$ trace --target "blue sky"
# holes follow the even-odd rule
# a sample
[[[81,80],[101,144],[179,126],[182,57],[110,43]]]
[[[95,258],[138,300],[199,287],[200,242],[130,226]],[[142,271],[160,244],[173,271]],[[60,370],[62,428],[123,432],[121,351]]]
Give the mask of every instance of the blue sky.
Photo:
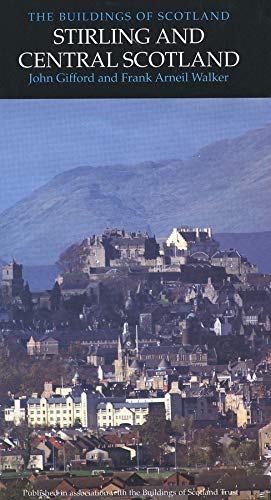
[[[220,139],[235,137],[251,129],[260,127],[271,122],[271,99],[125,99],[93,100],[0,100],[0,211],[4,210],[62,171],[81,166],[113,165],[119,163],[133,164],[151,160],[156,161],[175,158],[182,159],[194,154],[201,147]]]

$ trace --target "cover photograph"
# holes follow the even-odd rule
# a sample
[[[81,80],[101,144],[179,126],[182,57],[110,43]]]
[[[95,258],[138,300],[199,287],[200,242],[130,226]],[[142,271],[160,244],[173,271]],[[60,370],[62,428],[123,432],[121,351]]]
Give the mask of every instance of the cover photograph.
[[[226,500],[270,500],[271,470],[271,19],[270,2],[263,0],[170,0],[166,1],[71,0],[10,0],[2,6],[0,40],[0,499],[116,497],[128,500],[161,500],[167,498]]]

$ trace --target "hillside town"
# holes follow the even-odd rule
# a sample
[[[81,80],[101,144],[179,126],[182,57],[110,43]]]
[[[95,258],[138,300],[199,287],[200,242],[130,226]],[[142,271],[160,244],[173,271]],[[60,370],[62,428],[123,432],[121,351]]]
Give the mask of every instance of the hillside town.
[[[0,406],[0,498],[20,498],[15,491],[47,491],[45,498],[58,495],[66,498],[108,495],[116,495],[122,498],[158,498],[173,496],[190,499],[199,496],[214,499],[270,499],[271,463],[271,275],[261,274],[255,262],[251,262],[235,248],[221,249],[210,228],[172,228],[164,239],[138,231],[130,232],[118,228],[106,229],[101,235],[92,235],[66,249],[58,258],[59,274],[49,290],[33,292],[24,278],[24,265],[13,260],[3,265],[0,304]]]

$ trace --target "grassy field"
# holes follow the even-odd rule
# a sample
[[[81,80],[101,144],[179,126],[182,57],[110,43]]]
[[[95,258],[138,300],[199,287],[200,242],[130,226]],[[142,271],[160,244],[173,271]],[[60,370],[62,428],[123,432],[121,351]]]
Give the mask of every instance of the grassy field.
[[[174,473],[174,469],[168,470],[160,469],[159,473],[153,470],[148,473],[147,470],[141,470],[138,472],[141,477],[145,479],[150,478],[156,479],[159,478],[164,479]],[[8,479],[22,477],[22,478],[29,477],[33,471],[13,472],[15,471],[5,471],[0,474],[0,479]],[[65,471],[74,476],[88,477],[98,475],[94,473],[95,471],[90,469],[86,470],[76,469],[75,470]],[[66,473],[63,471],[44,471],[39,474],[44,475],[60,475]],[[104,469],[106,474],[106,475],[115,474],[120,471],[108,469]],[[196,471],[196,469],[188,469],[185,471],[191,473]],[[132,471],[126,471],[129,472],[137,472],[136,469]],[[184,469],[176,469],[182,471],[180,470],[184,471]]]

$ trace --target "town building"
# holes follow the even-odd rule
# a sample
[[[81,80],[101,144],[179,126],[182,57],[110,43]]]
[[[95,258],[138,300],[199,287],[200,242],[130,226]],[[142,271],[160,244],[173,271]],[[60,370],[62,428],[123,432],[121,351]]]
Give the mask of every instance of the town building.
[[[160,397],[152,398],[151,396],[146,398],[126,398],[119,400],[112,398],[111,399],[99,402],[97,406],[97,419],[98,427],[108,427],[121,426],[122,424],[133,425],[143,425],[146,419],[149,414],[165,414],[165,397]]]
[[[33,427],[37,426],[42,427],[52,426],[69,427],[74,426],[76,423],[84,427],[95,426],[95,419],[91,418],[91,404],[89,396],[86,391],[82,391],[82,393],[77,396],[72,393],[64,398],[64,396],[56,395],[46,398],[29,398],[27,404],[28,424]]]
[[[123,424],[132,425],[142,425],[145,421],[148,415],[149,411],[149,406],[147,402],[142,403],[136,402],[112,402],[102,402],[98,404],[97,409],[97,417],[98,427],[108,427],[119,426]]]
[[[259,454],[261,459],[262,459],[267,456],[269,457],[267,458],[271,458],[271,423],[268,423],[268,424],[264,426],[259,429],[258,437],[259,445]]]
[[[51,427],[57,425],[61,427],[71,427],[77,424],[86,427],[95,428],[97,423],[96,418],[96,410],[98,395],[88,390],[81,387],[79,378],[77,372],[72,380],[73,386],[63,387],[57,387],[53,390],[52,383],[45,382],[44,390],[40,397],[35,395],[27,400],[27,420],[29,425],[33,427]]]
[[[172,262],[183,264],[182,257],[185,256],[193,256],[194,253],[197,260],[197,254],[201,253],[205,256],[203,260],[207,260],[219,249],[219,243],[215,241],[212,235],[212,231],[210,227],[202,229],[198,228],[181,227],[179,228],[174,228],[166,241],[166,244],[164,248],[165,254],[169,256]]]
[[[117,358],[115,361],[115,374],[116,380],[121,382],[127,380],[129,380],[131,372],[131,366],[132,362],[138,358],[139,350],[138,329],[135,337],[129,332],[129,325],[125,321],[122,333],[118,339],[118,345]]]
[[[150,236],[146,233],[136,232],[127,233],[125,230],[115,229],[105,231],[102,235],[90,237],[83,241],[82,246],[82,258],[81,256],[82,271],[88,273],[93,269],[107,267],[117,267],[130,264],[145,266],[154,266],[159,255],[159,245],[156,241],[155,237]]]
[[[116,348],[112,348],[96,346],[90,346],[88,351],[87,358],[87,362],[97,367],[106,365],[110,365],[113,364],[117,357],[117,350]]]
[[[195,478],[195,487],[201,496],[204,489],[211,491],[218,491],[223,492],[222,499],[226,494],[225,498],[232,499],[238,497],[239,499],[246,500],[250,499],[255,500],[261,498],[268,499],[270,488],[269,477],[263,475],[251,474],[243,468],[231,468],[203,469]],[[222,496],[219,494],[218,498]]]
[[[8,450],[6,451],[1,451],[0,471],[6,471],[10,470],[18,472],[22,470],[24,466],[24,463],[23,454],[21,450]]]
[[[21,296],[23,289],[24,282],[22,274],[23,272],[23,266],[19,264],[18,265],[14,259],[10,263],[2,267],[2,288],[4,296],[11,298]]]
[[[8,422],[12,423],[16,425],[20,425],[22,421],[23,423],[26,419],[27,399],[25,396],[23,397],[13,399],[10,403],[4,410],[4,419],[7,423]]]
[[[211,263],[213,266],[225,268],[227,274],[240,275],[240,276],[258,272],[257,266],[252,264],[245,258],[236,250],[232,248],[224,251],[220,250],[214,253],[211,257]]]
[[[51,356],[57,356],[59,353],[59,341],[50,336],[46,336],[35,340],[35,336],[33,334],[27,342],[27,354],[30,356],[44,357]]]
[[[42,450],[34,449],[35,450],[31,450],[31,451],[28,464],[27,467],[27,469],[38,471],[42,471],[44,468],[45,463],[44,454]]]
[[[215,349],[208,349],[207,346],[193,345],[168,345],[162,344],[160,345],[154,345],[143,347],[139,354],[139,360],[143,362],[146,368],[153,368],[158,367],[162,360],[167,360],[168,367],[189,366],[206,366],[210,364],[216,364],[217,360],[217,355]]]

